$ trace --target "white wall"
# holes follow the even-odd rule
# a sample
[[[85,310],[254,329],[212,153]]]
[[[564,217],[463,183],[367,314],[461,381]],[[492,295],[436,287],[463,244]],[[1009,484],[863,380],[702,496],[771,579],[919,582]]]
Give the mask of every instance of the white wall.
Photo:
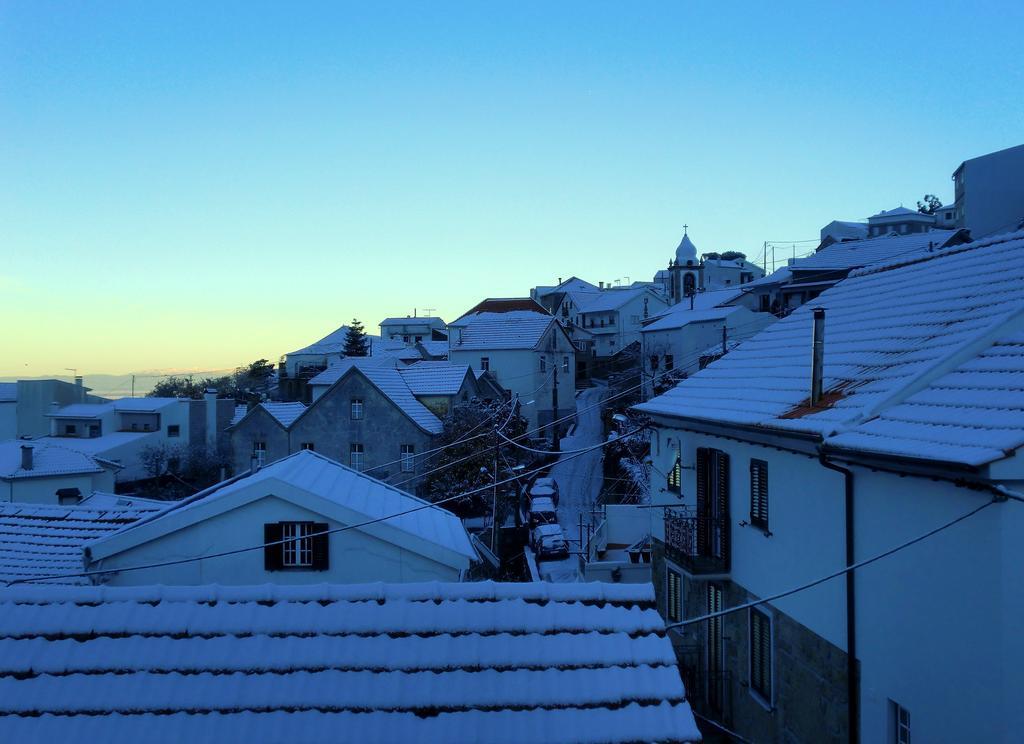
[[[67,488],[78,488],[83,498],[87,497],[94,491],[112,492],[114,488],[114,474],[108,470],[102,473],[89,474],[58,475],[22,478],[0,481],[0,501],[57,505],[60,501],[56,494],[58,489]]]
[[[355,529],[329,535],[329,569],[325,571],[264,571],[264,550],[259,549],[226,557],[192,562],[179,565],[117,574],[110,578],[110,585],[139,585],[152,584],[191,585],[211,583],[238,585],[273,583],[287,584],[439,581],[459,581],[459,571]],[[264,524],[281,521],[304,521],[327,522],[330,528],[340,527],[340,523],[285,500],[269,496],[130,549],[92,565],[93,570],[154,563],[262,544],[264,539]]]

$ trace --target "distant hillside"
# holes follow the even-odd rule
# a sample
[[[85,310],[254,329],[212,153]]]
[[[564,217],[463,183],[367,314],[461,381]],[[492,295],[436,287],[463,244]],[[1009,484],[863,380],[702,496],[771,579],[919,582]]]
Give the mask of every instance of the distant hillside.
[[[117,375],[107,374],[83,374],[85,387],[90,388],[93,395],[111,398],[129,397],[132,393],[132,374]],[[136,397],[145,396],[161,378],[172,375],[200,378],[225,376],[234,372],[234,368],[197,371],[172,371],[152,370],[136,374],[134,393]],[[22,379],[60,379],[72,382],[72,378],[61,375],[44,375],[30,377],[0,376],[0,382],[12,382]]]

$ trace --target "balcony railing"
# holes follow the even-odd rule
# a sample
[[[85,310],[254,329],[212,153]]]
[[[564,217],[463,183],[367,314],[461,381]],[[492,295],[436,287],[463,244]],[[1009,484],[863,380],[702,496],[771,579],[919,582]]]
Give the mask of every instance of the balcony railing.
[[[730,569],[729,519],[696,515],[688,511],[673,509],[666,509],[664,523],[666,557],[693,574],[726,574]]]

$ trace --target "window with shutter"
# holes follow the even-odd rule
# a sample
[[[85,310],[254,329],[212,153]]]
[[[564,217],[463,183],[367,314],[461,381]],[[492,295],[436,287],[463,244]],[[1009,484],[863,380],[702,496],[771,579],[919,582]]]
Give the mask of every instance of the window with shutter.
[[[264,540],[265,544],[264,555],[265,571],[276,571],[282,569],[282,548],[279,542],[282,538],[282,523],[269,523],[264,525]]]
[[[681,453],[677,450],[671,467],[667,477],[667,490],[673,493],[681,493]]]
[[[666,597],[667,617],[669,622],[677,622],[682,621],[681,574],[671,569],[667,569],[667,586]]]
[[[765,704],[771,706],[772,702],[772,627],[770,618],[766,613],[751,607],[750,614],[750,689],[760,697]]]
[[[750,462],[750,523],[767,531],[769,518],[768,505],[768,465],[766,461],[753,459]]]
[[[329,528],[328,523],[312,523],[312,537],[310,538],[312,545],[312,554],[311,569],[317,571],[324,571],[329,569],[329,534],[325,534]]]

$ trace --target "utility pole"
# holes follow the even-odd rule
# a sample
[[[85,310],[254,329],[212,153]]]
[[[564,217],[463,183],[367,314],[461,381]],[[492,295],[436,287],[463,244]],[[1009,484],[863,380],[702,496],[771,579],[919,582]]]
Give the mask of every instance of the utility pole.
[[[724,356],[727,352],[727,327],[723,321],[722,336],[722,353]]]
[[[498,445],[496,440],[494,448],[493,471],[493,479],[492,516],[492,530],[491,551],[497,556],[497,526],[498,514],[497,510],[498,456]]]
[[[131,397],[134,398],[135,396],[135,380],[136,376],[134,374],[132,375],[131,376]]]
[[[558,365],[556,356],[553,361],[552,410],[552,421],[558,420]],[[558,426],[553,424],[552,427],[552,447],[553,451],[559,451]]]

